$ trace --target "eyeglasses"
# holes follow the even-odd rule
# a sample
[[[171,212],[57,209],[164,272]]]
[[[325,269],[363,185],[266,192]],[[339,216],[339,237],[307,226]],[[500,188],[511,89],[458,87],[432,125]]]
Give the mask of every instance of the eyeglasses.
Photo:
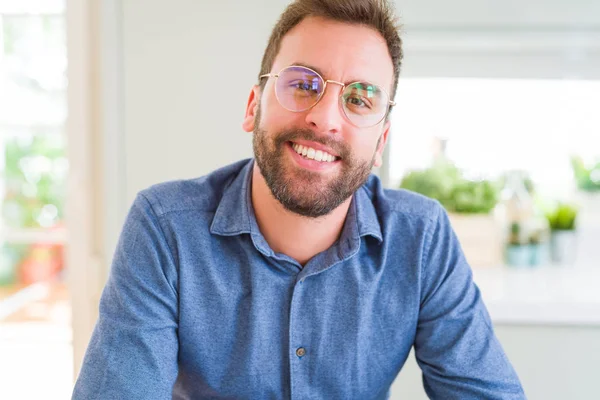
[[[275,93],[278,101],[282,107],[293,112],[303,112],[315,106],[323,96],[328,83],[336,84],[342,86],[340,97],[340,105],[346,118],[357,127],[364,128],[376,125],[384,119],[395,102],[391,101],[387,92],[379,86],[365,82],[355,82],[347,85],[343,83],[331,80],[324,80],[319,73],[309,68],[301,66],[290,66],[283,69],[277,74],[270,74],[261,75],[259,79],[272,77],[276,78]]]

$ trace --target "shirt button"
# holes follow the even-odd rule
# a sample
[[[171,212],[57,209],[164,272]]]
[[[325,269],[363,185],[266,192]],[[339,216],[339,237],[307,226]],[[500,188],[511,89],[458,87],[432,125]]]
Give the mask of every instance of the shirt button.
[[[303,357],[306,353],[305,349],[302,347],[301,347],[296,350],[296,355],[299,357]]]

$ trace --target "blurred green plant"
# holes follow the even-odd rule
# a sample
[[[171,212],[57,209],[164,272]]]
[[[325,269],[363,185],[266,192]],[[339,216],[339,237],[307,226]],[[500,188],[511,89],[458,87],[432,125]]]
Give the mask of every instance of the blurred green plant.
[[[521,239],[521,227],[519,223],[517,222],[513,222],[510,226],[510,231],[508,239],[508,244],[512,246],[519,246],[524,244],[522,240]]]
[[[466,179],[460,170],[451,162],[444,159],[439,159],[429,169],[409,172],[403,179],[400,185],[401,188],[413,191],[437,200],[450,212],[469,214],[486,214],[492,211],[498,202],[499,192],[497,185],[487,180],[474,181]]]
[[[586,165],[582,158],[578,156],[571,156],[571,164],[577,185],[580,190],[590,192],[600,191],[600,160],[594,165]]]
[[[498,202],[498,191],[494,184],[487,180],[476,181],[462,180],[454,187],[451,196],[451,201],[447,207],[454,212],[461,213],[477,214],[481,213],[486,214],[492,211]]]
[[[553,209],[546,211],[546,217],[552,231],[568,231],[575,230],[576,226],[576,220],[578,212],[578,208],[573,204],[562,202],[558,202]]]
[[[5,166],[2,177],[5,185],[5,194],[2,204],[3,223],[10,228],[49,228],[58,224],[63,218],[64,202],[68,164],[65,154],[65,145],[63,139],[60,135],[41,134],[27,137],[10,138],[4,142],[5,156]]]
[[[412,171],[405,175],[399,187],[416,192],[439,201],[443,204],[448,204],[451,200],[452,191],[457,182],[460,180],[461,174],[459,170],[453,164],[443,161],[437,161],[431,167],[424,170],[420,170]]]

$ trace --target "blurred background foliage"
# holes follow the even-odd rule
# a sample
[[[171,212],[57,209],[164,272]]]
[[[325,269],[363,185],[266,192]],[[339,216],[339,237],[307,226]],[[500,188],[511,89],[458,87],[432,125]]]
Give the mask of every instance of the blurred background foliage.
[[[10,14],[0,16],[0,207],[1,211],[0,262],[0,285],[26,284],[40,280],[51,279],[62,269],[62,240],[60,235],[54,237],[45,234],[61,229],[63,225],[66,184],[69,166],[66,155],[66,137],[64,130],[66,115],[67,62],[65,20],[62,14]]]
[[[583,191],[590,192],[600,192],[600,162],[586,164],[582,158],[578,156],[573,156],[571,161],[578,188]]]
[[[406,174],[400,185],[401,188],[413,191],[434,199],[438,200],[447,211],[456,213],[473,214],[486,214],[491,212],[499,201],[500,183],[484,179],[478,180],[467,179],[459,168],[452,162],[444,158],[438,158],[428,169],[412,171]]]
[[[49,228],[55,226],[62,220],[64,212],[64,199],[66,191],[66,182],[68,167],[63,137],[56,135],[33,135],[35,136],[13,138],[5,142],[5,169],[2,177],[5,185],[5,195],[2,208],[2,215],[5,224],[12,228]]]

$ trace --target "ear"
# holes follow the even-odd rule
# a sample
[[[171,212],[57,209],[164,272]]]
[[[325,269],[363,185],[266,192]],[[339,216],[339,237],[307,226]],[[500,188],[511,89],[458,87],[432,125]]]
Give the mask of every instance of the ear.
[[[390,122],[389,120],[385,122],[383,132],[380,140],[379,141],[378,146],[376,150],[376,152],[374,164],[375,167],[380,167],[383,163],[383,152],[387,143],[390,127]]]
[[[260,100],[260,87],[255,85],[250,93],[248,101],[245,115],[244,120],[242,124],[242,128],[247,132],[251,133],[254,131],[255,121]]]

